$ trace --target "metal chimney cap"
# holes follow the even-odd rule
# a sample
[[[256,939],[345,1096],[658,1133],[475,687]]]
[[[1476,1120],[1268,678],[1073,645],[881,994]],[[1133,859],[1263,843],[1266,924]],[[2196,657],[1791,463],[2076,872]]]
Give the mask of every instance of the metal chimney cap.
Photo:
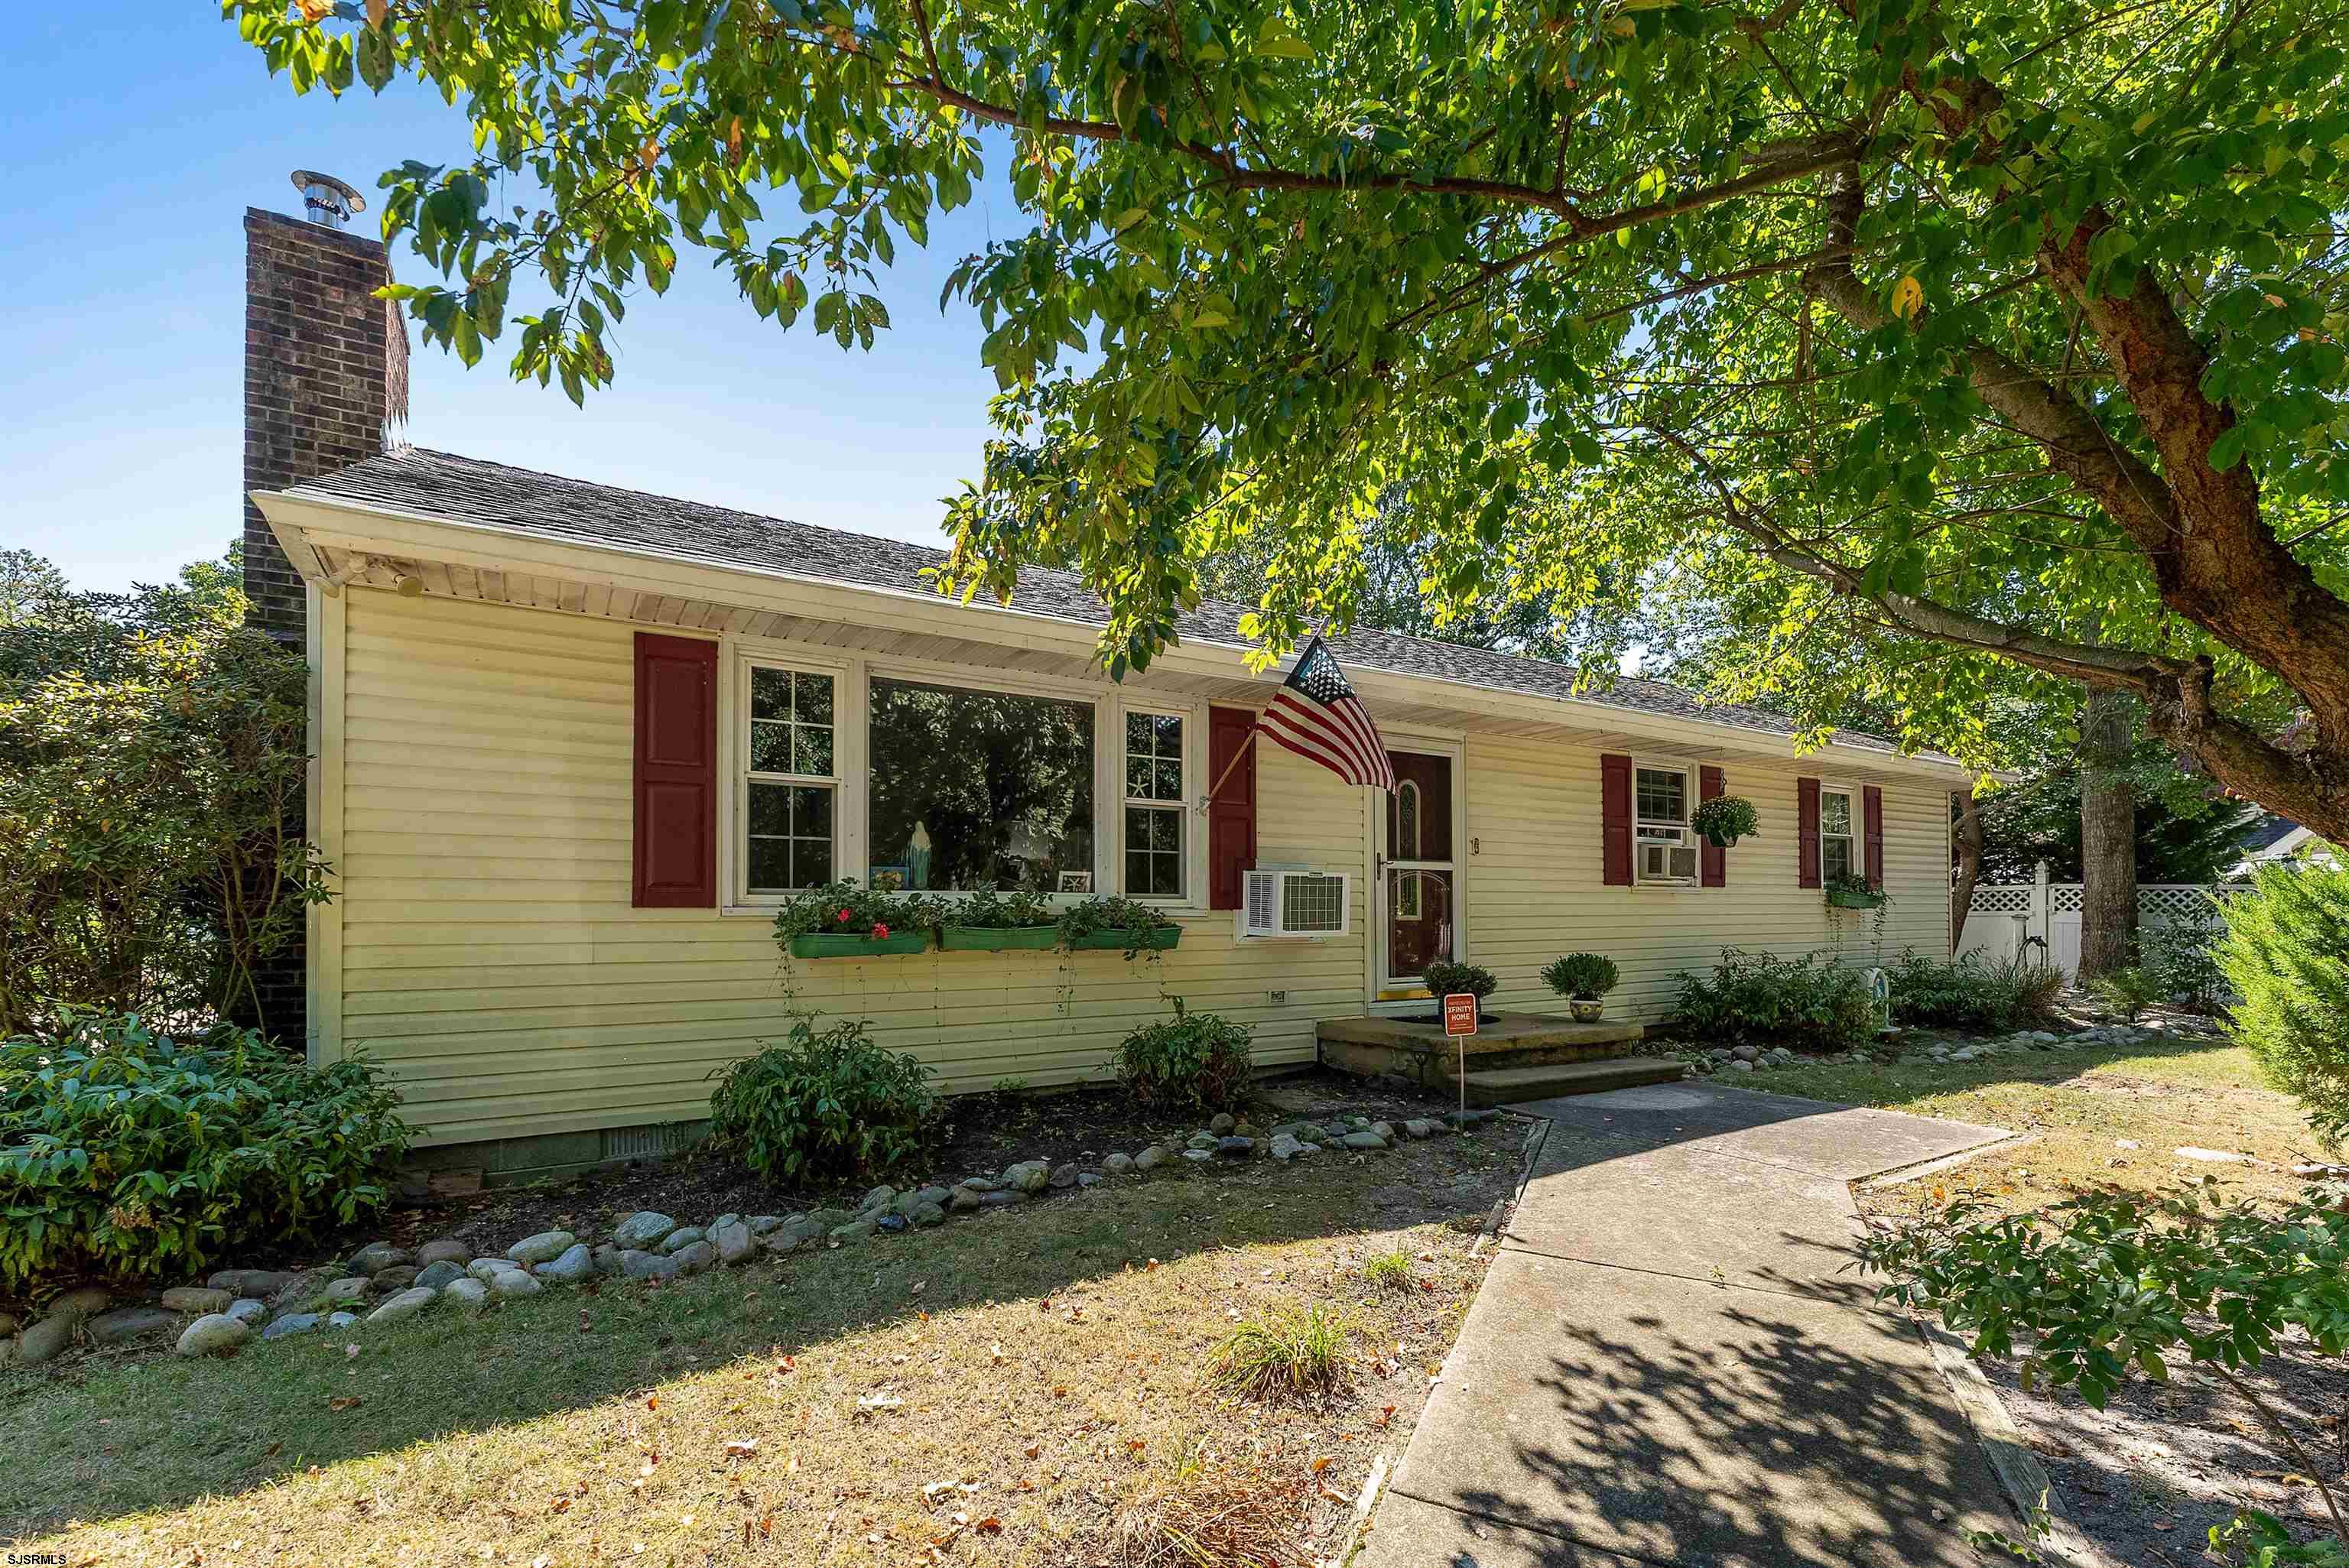
[[[336,177],[314,170],[297,170],[291,173],[292,185],[304,192],[306,206],[316,220],[332,226],[338,226],[351,215],[366,211],[366,199],[357,189]]]

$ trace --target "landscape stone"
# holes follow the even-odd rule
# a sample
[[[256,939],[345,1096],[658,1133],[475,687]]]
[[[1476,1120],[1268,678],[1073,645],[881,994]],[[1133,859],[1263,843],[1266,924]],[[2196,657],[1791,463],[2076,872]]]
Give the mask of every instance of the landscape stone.
[[[248,1324],[218,1313],[200,1316],[187,1326],[177,1342],[177,1353],[184,1357],[227,1354],[241,1346],[254,1332]]]
[[[673,1253],[667,1254],[677,1273],[688,1275],[701,1273],[712,1266],[716,1260],[715,1249],[706,1241],[695,1243]]]
[[[330,1300],[341,1301],[364,1300],[373,1295],[372,1280],[360,1276],[350,1276],[328,1282],[320,1292]]]
[[[1220,1142],[1217,1135],[1205,1131],[1200,1131],[1191,1136],[1186,1142],[1186,1151],[1213,1151]]]
[[[245,1297],[234,1301],[225,1311],[226,1315],[256,1326],[270,1317],[270,1308],[266,1303],[256,1298]]]
[[[607,1274],[621,1273],[622,1250],[608,1243],[596,1245],[592,1255],[598,1273]]]
[[[667,1214],[647,1211],[632,1214],[615,1227],[612,1243],[623,1250],[649,1250],[678,1228],[678,1222]]]
[[[667,1253],[674,1254],[700,1243],[705,1239],[706,1232],[700,1227],[685,1227],[671,1233],[660,1244],[659,1250]]]
[[[713,1233],[719,1228],[729,1224],[741,1222],[743,1217],[740,1213],[729,1212],[715,1218],[706,1229],[709,1233]]]
[[[490,1293],[503,1298],[520,1298],[540,1294],[544,1288],[542,1281],[522,1269],[516,1268],[495,1276],[486,1286]]]
[[[738,1266],[751,1260],[756,1252],[755,1241],[747,1224],[737,1219],[713,1227],[709,1238],[719,1262],[729,1266]]]
[[[1071,1161],[1061,1165],[1053,1170],[1049,1179],[1049,1187],[1057,1190],[1066,1190],[1075,1185],[1081,1169]]]
[[[971,1212],[980,1208],[987,1194],[967,1186],[957,1186],[951,1194],[946,1207],[956,1212]]]
[[[107,1312],[88,1318],[85,1327],[92,1341],[100,1345],[116,1344],[147,1334],[181,1326],[184,1321],[179,1310],[144,1306],[130,1306]]]
[[[999,1209],[1014,1206],[1026,1201],[1026,1194],[1016,1191],[999,1191],[979,1194],[980,1205],[985,1208]]]
[[[1185,1160],[1195,1162],[1203,1163],[1212,1161],[1215,1157],[1212,1149],[1189,1148],[1185,1150],[1182,1156]]]
[[[949,1195],[949,1189],[933,1182],[919,1189],[916,1195],[920,1202],[943,1206]]]
[[[534,1272],[539,1279],[561,1284],[574,1283],[591,1278],[596,1271],[593,1250],[585,1243],[575,1243],[557,1256],[537,1265]]]
[[[481,1281],[469,1277],[460,1277],[442,1288],[441,1295],[445,1300],[458,1306],[467,1308],[478,1308],[485,1305],[489,1295],[489,1286]]]
[[[1276,1132],[1269,1143],[1268,1153],[1272,1159],[1284,1162],[1299,1157],[1304,1150],[1304,1144],[1294,1136],[1285,1132]]]
[[[1271,1129],[1270,1136],[1276,1140],[1285,1136],[1292,1139],[1302,1140],[1319,1135],[1321,1130],[1319,1124],[1309,1121],[1299,1120],[1278,1124]]]
[[[474,1259],[465,1271],[472,1277],[486,1284],[501,1274],[516,1270],[520,1266],[511,1260],[501,1257],[485,1257]]]
[[[268,1298],[273,1307],[280,1311],[305,1304],[317,1295],[329,1281],[336,1276],[333,1271],[323,1269],[311,1269],[274,1276],[279,1282]],[[241,1295],[262,1295],[262,1290],[257,1286],[237,1292]]]
[[[326,1326],[330,1328],[339,1328],[353,1326],[359,1321],[357,1314],[353,1312],[338,1310],[330,1314],[326,1319]]]
[[[1347,1133],[1340,1141],[1346,1148],[1363,1150],[1383,1150],[1388,1147],[1386,1140],[1374,1131],[1362,1130]]]
[[[527,1266],[548,1262],[563,1254],[574,1244],[575,1237],[569,1231],[553,1230],[533,1234],[512,1244],[505,1255],[514,1263]]]
[[[368,1324],[389,1324],[410,1318],[419,1314],[436,1299],[438,1293],[431,1288],[417,1286],[406,1289],[388,1298],[367,1316]]]
[[[1433,1136],[1438,1125],[1425,1119],[1414,1118],[1406,1120],[1402,1124],[1402,1131],[1414,1140],[1423,1140]]]
[[[1109,1174],[1123,1174],[1133,1169],[1135,1162],[1133,1157],[1123,1152],[1112,1152],[1103,1160],[1103,1171]]]
[[[1394,1127],[1388,1121],[1381,1120],[1375,1122],[1367,1130],[1386,1140],[1392,1141],[1396,1135]]]
[[[1229,1135],[1218,1140],[1215,1152],[1226,1158],[1246,1160],[1253,1154],[1256,1142],[1251,1138],[1237,1135]]]
[[[57,1314],[47,1317],[24,1329],[18,1342],[18,1359],[26,1365],[37,1365],[54,1358],[70,1345],[78,1318],[71,1314]]]
[[[461,1266],[475,1254],[466,1243],[455,1237],[443,1237],[424,1243],[417,1252],[417,1262],[419,1267],[428,1267],[438,1263],[454,1263]]]
[[[1051,1171],[1048,1162],[1040,1160],[1017,1162],[1005,1170],[1000,1177],[1004,1189],[1025,1193],[1032,1193],[1044,1191],[1050,1180]]]
[[[752,1235],[756,1237],[764,1237],[782,1224],[782,1217],[772,1215],[751,1216],[746,1222]]]
[[[1003,1182],[983,1175],[965,1178],[958,1185],[978,1192],[986,1192],[1002,1190]]]
[[[910,1219],[915,1225],[927,1227],[944,1223],[947,1216],[946,1209],[942,1205],[933,1202],[926,1202],[917,1207]]]
[[[1166,1150],[1163,1147],[1153,1145],[1142,1150],[1134,1159],[1134,1168],[1139,1171],[1145,1171],[1154,1169],[1168,1158]]]
[[[1221,1135],[1232,1132],[1236,1124],[1236,1118],[1228,1113],[1218,1113],[1211,1119],[1207,1130],[1212,1133]]]
[[[455,1262],[440,1260],[429,1264],[419,1271],[411,1284],[437,1289],[443,1288],[454,1281],[468,1277],[464,1267]]]
[[[351,1255],[350,1265],[355,1272],[371,1274],[379,1270],[413,1263],[413,1255],[409,1251],[388,1243],[378,1241],[362,1247]]]
[[[273,1296],[294,1280],[295,1276],[285,1272],[255,1269],[231,1269],[215,1272],[206,1281],[208,1287],[229,1291],[234,1295]]]
[[[1732,1061],[1728,1066],[1733,1072],[1750,1073],[1755,1069],[1753,1062],[1740,1059]]]
[[[260,1337],[264,1342],[316,1330],[323,1320],[318,1314],[296,1314],[279,1317],[261,1331]]]
[[[393,1291],[407,1288],[414,1284],[420,1271],[416,1266],[402,1264],[378,1271],[370,1276],[371,1283],[379,1291]]]
[[[821,1237],[828,1228],[812,1214],[801,1214],[788,1217],[765,1238],[766,1244],[773,1251],[788,1251],[806,1244]]]
[[[176,1313],[201,1315],[224,1312],[237,1297],[227,1290],[191,1286],[179,1286],[164,1290],[159,1298],[161,1306]]]
[[[666,1276],[675,1272],[673,1262],[663,1255],[629,1248],[618,1253],[621,1271],[627,1278],[639,1279]]]
[[[897,1195],[896,1191],[893,1186],[883,1184],[868,1191],[859,1207],[860,1213],[871,1212],[887,1207],[895,1202]]]
[[[1236,1120],[1231,1131],[1236,1135],[1253,1138],[1259,1136],[1258,1131],[1247,1118],[1241,1117]]]
[[[897,1233],[909,1228],[910,1222],[906,1217],[893,1211],[876,1215],[863,1222],[870,1224],[876,1233]]]

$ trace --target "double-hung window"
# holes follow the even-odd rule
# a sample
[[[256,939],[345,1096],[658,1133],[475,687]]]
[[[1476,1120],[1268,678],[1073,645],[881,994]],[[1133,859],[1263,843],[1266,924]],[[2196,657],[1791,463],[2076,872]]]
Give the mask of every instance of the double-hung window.
[[[778,893],[820,885],[835,876],[838,782],[835,738],[835,676],[830,675],[756,663],[748,669],[749,697],[744,752],[745,889],[752,894]]]
[[[1129,709],[1125,717],[1123,830],[1125,892],[1131,897],[1180,899],[1185,894],[1186,855],[1186,811],[1185,802],[1185,719],[1178,715]]]
[[[1819,816],[1821,870],[1827,883],[1861,875],[1854,827],[1854,793],[1847,789],[1821,788],[1819,799]]]
[[[1686,769],[1641,765],[1635,769],[1634,788],[1637,882],[1645,884],[1693,885],[1698,880],[1698,853],[1690,824],[1692,772]]]

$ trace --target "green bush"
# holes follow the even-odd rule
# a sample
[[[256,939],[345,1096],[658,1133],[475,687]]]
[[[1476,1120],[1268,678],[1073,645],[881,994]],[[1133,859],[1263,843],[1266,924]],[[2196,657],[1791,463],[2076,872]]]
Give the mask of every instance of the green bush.
[[[2046,1015],[2064,982],[2062,973],[2048,965],[2016,960],[2002,965],[1990,965],[1972,953],[1951,961],[1932,958],[1910,952],[1887,967],[1891,1017],[1903,1025],[1998,1031],[2021,1026]]]
[[[928,1068],[911,1054],[893,1054],[869,1040],[864,1020],[843,1020],[823,1031],[802,1017],[794,1022],[788,1043],[771,1046],[714,1074],[721,1079],[711,1096],[711,1148],[763,1180],[819,1182],[871,1179],[920,1151],[940,1105]]]
[[[1474,965],[1440,961],[1424,965],[1422,980],[1427,989],[1438,998],[1453,994],[1466,993],[1474,995],[1481,1005],[1497,987],[1497,979],[1491,970]]]
[[[1620,983],[1619,966],[1604,954],[1584,952],[1559,956],[1540,972],[1543,979],[1557,995],[1588,1001],[1600,999]]]
[[[2218,952],[2222,928],[2192,922],[2155,925],[2140,933],[2141,965],[2156,978],[2159,995],[2207,1012],[2215,1011],[2227,991],[2227,980],[2219,964]]]
[[[2101,1010],[2116,1016],[2125,1021],[2135,1022],[2147,1006],[2164,995],[2158,975],[2142,965],[2133,965],[2088,978],[2085,985]]]
[[[1119,1048],[1116,1068],[1120,1079],[1143,1105],[1171,1110],[1217,1110],[1230,1109],[1242,1101],[1251,1070],[1250,1029],[1210,1013],[1190,1014],[1180,998],[1174,998],[1175,1016],[1140,1026],[1126,1035]]]
[[[1678,1020],[1684,1028],[1699,1037],[1741,1041],[1757,1039],[1827,1047],[1847,1047],[1870,1040],[1878,1026],[1876,1009],[1864,973],[1810,954],[1795,959],[1727,948],[1710,977],[1685,973],[1679,975]]]
[[[0,1284],[18,1287],[38,1279],[86,1272],[118,1276],[188,1277],[243,1246],[310,1238],[319,1228],[352,1225],[381,1207],[389,1193],[388,1176],[415,1132],[394,1113],[398,1096],[375,1066],[356,1058],[314,1069],[286,1057],[254,1032],[220,1026],[193,1044],[154,1033],[140,1016],[68,1008],[54,1033],[0,1041]]]
[[[2240,1000],[2233,1008],[2236,1037],[2256,1056],[2271,1084],[2300,1100],[2317,1133],[2336,1146],[2349,1129],[2349,867],[2296,869],[2266,868],[2256,874],[2251,890],[2227,902],[2227,932],[2219,950],[2219,965]]]

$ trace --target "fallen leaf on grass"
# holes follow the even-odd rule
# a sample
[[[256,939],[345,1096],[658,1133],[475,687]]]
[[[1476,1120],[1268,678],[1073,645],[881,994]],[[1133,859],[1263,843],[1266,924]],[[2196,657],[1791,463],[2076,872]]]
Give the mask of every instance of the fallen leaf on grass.
[[[360,1407],[364,1401],[360,1396],[331,1397],[326,1403],[330,1412],[337,1413]]]
[[[758,1439],[751,1438],[730,1439],[722,1446],[725,1456],[731,1458],[748,1457],[755,1453],[758,1446]]]

